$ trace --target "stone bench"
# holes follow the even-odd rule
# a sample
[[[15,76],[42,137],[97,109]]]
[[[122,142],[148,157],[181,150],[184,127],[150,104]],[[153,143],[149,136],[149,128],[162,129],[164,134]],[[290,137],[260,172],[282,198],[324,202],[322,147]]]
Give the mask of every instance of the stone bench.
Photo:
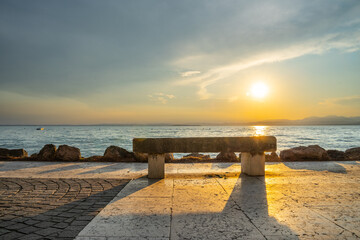
[[[263,176],[265,173],[265,156],[264,152],[269,152],[276,151],[276,138],[272,136],[258,136],[254,137],[211,137],[189,138],[133,138],[133,152],[144,153],[149,154],[148,159],[148,178],[164,178],[165,172],[165,153],[182,153],[205,152],[241,152],[241,164],[242,172],[248,175],[255,176]]]

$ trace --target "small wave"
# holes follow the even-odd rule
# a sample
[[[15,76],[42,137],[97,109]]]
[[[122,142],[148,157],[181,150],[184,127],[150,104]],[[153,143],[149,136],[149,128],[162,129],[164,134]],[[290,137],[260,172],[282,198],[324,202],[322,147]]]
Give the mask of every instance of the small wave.
[[[303,140],[310,141],[315,140],[317,139],[309,138],[303,137],[305,138],[298,138],[299,140]]]

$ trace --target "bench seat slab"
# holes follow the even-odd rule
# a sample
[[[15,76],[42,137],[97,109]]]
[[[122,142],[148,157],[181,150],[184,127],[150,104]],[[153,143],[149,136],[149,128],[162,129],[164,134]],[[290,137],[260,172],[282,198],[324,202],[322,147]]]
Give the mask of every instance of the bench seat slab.
[[[204,137],[196,138],[198,137],[190,138],[133,138],[133,152],[154,154],[165,153],[181,153],[204,152],[248,152],[255,153],[276,151],[276,138],[272,136],[258,136],[254,137]]]

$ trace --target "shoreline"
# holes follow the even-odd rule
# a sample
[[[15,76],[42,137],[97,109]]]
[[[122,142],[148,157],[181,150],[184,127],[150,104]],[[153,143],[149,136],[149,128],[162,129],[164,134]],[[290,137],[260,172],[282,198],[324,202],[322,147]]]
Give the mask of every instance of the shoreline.
[[[148,162],[148,154],[142,153],[130,152],[123,148],[116,146],[109,146],[105,151],[103,156],[98,155],[87,157],[82,157],[79,148],[73,147],[66,145],[61,145],[57,148],[54,144],[46,144],[39,152],[28,156],[27,150],[21,149],[12,149],[0,148],[0,161],[29,161],[52,162],[126,162],[130,163],[139,162]],[[360,147],[350,148],[345,151],[333,150],[326,150],[317,145],[310,145],[306,147],[301,146],[283,150],[279,155],[275,152],[265,153],[265,162],[307,162],[320,161],[324,162],[329,161],[360,161]],[[197,153],[192,153],[182,157],[183,158],[174,158],[173,153],[167,153],[165,159],[165,163],[220,163],[224,162],[241,163],[241,153],[237,155],[233,152],[222,152],[218,154],[216,158],[212,158],[208,155]]]

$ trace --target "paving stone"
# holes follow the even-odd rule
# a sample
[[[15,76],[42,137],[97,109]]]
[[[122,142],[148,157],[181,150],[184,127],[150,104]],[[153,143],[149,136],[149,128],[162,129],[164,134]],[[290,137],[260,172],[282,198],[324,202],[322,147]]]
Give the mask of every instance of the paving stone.
[[[15,230],[27,227],[27,226],[26,224],[18,223],[14,223],[14,224],[7,226],[6,229],[11,230]]]
[[[58,223],[54,225],[53,226],[53,227],[63,229],[69,226],[69,224],[67,223],[61,222],[59,223]]]
[[[43,236],[47,236],[51,234],[59,232],[60,230],[56,228],[46,227],[48,228],[45,228],[35,232],[35,234],[37,234]]]
[[[52,226],[56,224],[57,223],[49,222],[40,222],[40,223],[33,225],[36,227],[43,228],[47,228]]]
[[[30,227],[26,227],[18,230],[19,232],[27,234],[40,230],[40,229],[39,227],[29,226]]]
[[[95,217],[93,216],[86,215],[84,216],[80,216],[75,219],[78,220],[84,220],[88,221],[93,219]]]
[[[35,234],[31,233],[33,234],[28,234],[24,236],[19,238],[21,240],[31,240],[44,239],[44,237],[40,235]]]
[[[64,231],[76,231],[80,232],[86,225],[81,225],[83,226],[76,225],[78,226],[69,226],[64,229]]]
[[[88,221],[87,221],[76,220],[72,222],[71,225],[74,226],[86,226],[88,223]]]
[[[61,231],[58,235],[59,238],[74,238],[78,235],[79,231],[75,230],[65,230]]]
[[[0,239],[11,239],[15,238],[30,239],[73,239],[108,202],[102,201],[102,208],[98,204],[96,210],[90,207],[97,202],[93,199],[97,199],[96,193],[110,190],[113,197],[117,194],[128,181],[126,180],[114,180],[106,187],[94,192],[89,187],[89,197],[78,193],[82,191],[82,183],[89,186],[88,182],[95,184],[105,181],[101,179],[89,179],[85,181],[81,179],[67,179],[68,185],[62,184],[64,179],[6,178],[0,178],[0,186],[4,187],[3,194],[0,195]],[[65,231],[64,237],[58,237],[59,233],[66,228],[70,228]],[[70,227],[71,222],[75,225]],[[118,191],[111,191],[115,188]]]
[[[17,239],[24,236],[25,235],[17,232],[11,232],[0,236],[0,240],[8,240]]]
[[[6,233],[9,233],[10,231],[3,228],[0,228],[0,236]]]
[[[30,219],[28,221],[27,219],[24,223],[28,225],[33,225],[38,223],[41,222],[36,220]]]

